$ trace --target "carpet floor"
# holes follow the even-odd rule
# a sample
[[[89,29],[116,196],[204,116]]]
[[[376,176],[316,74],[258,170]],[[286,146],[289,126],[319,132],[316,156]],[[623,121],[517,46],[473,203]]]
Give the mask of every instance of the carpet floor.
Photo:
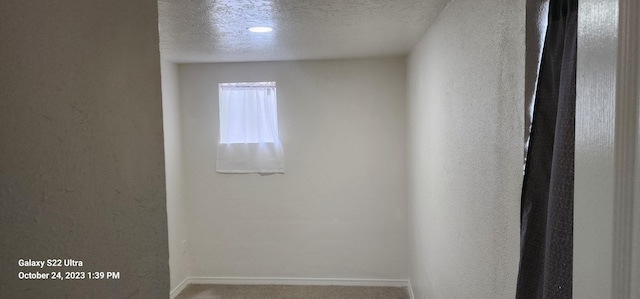
[[[191,284],[184,289],[175,299],[409,299],[408,291],[406,287],[364,287],[342,286],[305,286],[283,285],[219,285]]]

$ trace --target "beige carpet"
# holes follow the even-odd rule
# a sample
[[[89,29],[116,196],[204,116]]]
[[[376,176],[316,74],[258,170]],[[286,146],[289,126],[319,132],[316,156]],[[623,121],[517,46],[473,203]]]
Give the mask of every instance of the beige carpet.
[[[362,287],[340,286],[293,286],[271,285],[197,285],[191,284],[184,289],[175,299],[409,299],[407,288],[403,287]]]

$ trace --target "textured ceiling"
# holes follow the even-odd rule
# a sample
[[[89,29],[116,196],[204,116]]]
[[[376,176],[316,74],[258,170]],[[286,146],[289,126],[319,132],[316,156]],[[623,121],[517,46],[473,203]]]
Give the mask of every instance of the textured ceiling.
[[[223,62],[321,59],[392,56],[407,54],[444,7],[450,0],[216,0],[159,0],[159,21],[161,54],[165,59],[176,62]],[[265,34],[250,33],[247,28],[252,26],[273,26],[275,31]]]

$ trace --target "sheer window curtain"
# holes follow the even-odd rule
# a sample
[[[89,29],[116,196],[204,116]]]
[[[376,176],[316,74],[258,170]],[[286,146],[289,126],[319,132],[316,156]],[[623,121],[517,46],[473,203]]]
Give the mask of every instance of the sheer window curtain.
[[[224,83],[219,85],[219,107],[220,125],[217,155],[216,171],[222,173],[284,173],[284,161],[282,145],[279,139],[278,127],[276,89],[275,82],[260,82],[258,83]]]

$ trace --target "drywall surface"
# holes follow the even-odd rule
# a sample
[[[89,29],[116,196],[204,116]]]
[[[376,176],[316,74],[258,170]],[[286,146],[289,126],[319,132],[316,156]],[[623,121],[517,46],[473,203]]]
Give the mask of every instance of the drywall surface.
[[[180,109],[178,79],[178,68],[176,64],[162,60],[161,65],[164,140],[166,184],[168,233],[170,277],[170,286],[173,291],[180,283],[190,275],[189,266],[190,262],[188,252],[187,202],[183,195],[183,177]]]
[[[187,64],[179,66],[182,114],[183,155],[185,160],[185,189],[189,202],[189,240],[193,263],[192,275],[203,277],[277,277],[406,279],[407,272],[406,167],[406,104],[406,68],[404,59],[354,60],[214,64]],[[219,174],[215,172],[216,151],[218,134],[218,82],[277,81],[280,136],[285,152],[285,173],[281,175],[233,174]]]
[[[188,1],[159,0],[159,12],[162,54],[164,58],[177,62],[229,62],[252,61],[310,60],[339,58],[374,57],[387,57],[391,55],[403,55],[411,49],[426,27],[433,22],[449,0],[410,0],[376,1],[367,0],[279,1],[236,0],[230,1],[192,0]],[[276,27],[274,32],[258,35],[248,34],[244,29],[255,25]]]
[[[160,65],[157,22],[157,4],[155,0],[129,1],[104,0],[32,1],[2,0],[0,4],[0,83],[0,208],[0,298],[165,298],[169,291],[169,279],[161,99]],[[64,279],[67,271],[85,272],[85,280],[21,280],[18,273],[61,272]],[[82,267],[19,267],[19,260],[71,259],[82,262]],[[119,272],[119,279],[89,280],[86,272]]]
[[[522,134],[524,127],[525,1],[470,0],[453,0],[444,10],[413,51],[408,59],[409,163],[410,278],[416,298],[514,298],[519,254],[519,222],[522,175]]]

